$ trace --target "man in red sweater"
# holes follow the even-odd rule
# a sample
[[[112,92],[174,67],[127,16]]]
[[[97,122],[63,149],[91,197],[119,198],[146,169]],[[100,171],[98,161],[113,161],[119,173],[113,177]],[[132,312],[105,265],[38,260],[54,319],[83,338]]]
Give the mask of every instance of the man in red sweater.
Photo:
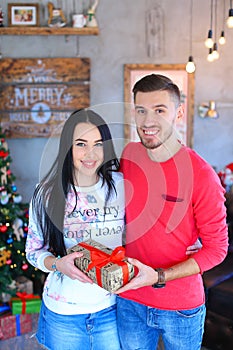
[[[205,316],[205,298],[202,277],[203,272],[222,262],[227,253],[228,243],[224,190],[221,185],[218,176],[209,164],[191,149],[181,144],[174,127],[176,118],[183,117],[183,108],[180,102],[180,93],[178,88],[168,77],[153,74],[144,77],[136,83],[133,90],[134,96],[136,126],[141,142],[128,144],[122,153],[121,168],[125,178],[126,206],[126,253],[131,263],[135,265],[138,271],[137,276],[125,286],[118,290],[118,326],[123,350],[155,350],[161,334],[166,350],[197,350],[201,348]],[[186,249],[198,239],[202,241],[202,249],[191,255],[186,255]]]

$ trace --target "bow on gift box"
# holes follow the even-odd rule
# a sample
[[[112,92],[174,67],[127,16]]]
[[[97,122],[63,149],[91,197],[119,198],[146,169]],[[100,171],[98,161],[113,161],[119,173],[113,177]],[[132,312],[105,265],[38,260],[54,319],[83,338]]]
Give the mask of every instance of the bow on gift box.
[[[36,299],[40,299],[40,297],[36,295],[30,294],[25,293],[27,292],[18,292],[16,293],[17,297],[19,297],[22,303],[22,314],[25,314],[26,312],[26,301],[29,300]],[[12,300],[15,300],[15,298],[12,298]]]
[[[129,275],[127,263],[124,261],[125,257],[125,251],[124,247],[118,247],[114,249],[110,255],[96,248],[89,245],[84,242],[78,244],[91,252],[91,261],[88,266],[87,271],[91,270],[92,268],[96,267],[96,274],[97,284],[102,287],[101,273],[100,269],[104,266],[111,262],[116,264],[122,267],[123,275],[123,284],[127,283],[129,279]]]

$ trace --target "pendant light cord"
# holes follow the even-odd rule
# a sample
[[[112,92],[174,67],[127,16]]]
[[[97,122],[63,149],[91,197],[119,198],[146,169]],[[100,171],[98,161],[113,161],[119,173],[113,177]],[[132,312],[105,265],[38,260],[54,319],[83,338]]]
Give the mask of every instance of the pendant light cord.
[[[215,44],[217,41],[217,0],[215,0]]]
[[[193,0],[190,0],[190,18],[191,16],[190,21],[190,54],[192,57],[192,36],[193,32],[192,34],[193,27],[192,23],[193,17]]]
[[[225,24],[225,0],[223,2],[223,24],[222,29],[224,32]]]
[[[210,27],[211,31],[213,28],[213,0],[211,0],[211,11],[209,12],[211,12]]]

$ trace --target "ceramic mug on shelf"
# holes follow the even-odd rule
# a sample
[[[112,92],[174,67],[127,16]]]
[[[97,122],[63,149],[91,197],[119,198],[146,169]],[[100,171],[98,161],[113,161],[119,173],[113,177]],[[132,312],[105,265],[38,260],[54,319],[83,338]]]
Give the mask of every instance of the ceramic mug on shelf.
[[[72,17],[72,21],[74,29],[75,28],[81,28],[85,26],[86,24],[86,17],[82,14],[74,14]]]

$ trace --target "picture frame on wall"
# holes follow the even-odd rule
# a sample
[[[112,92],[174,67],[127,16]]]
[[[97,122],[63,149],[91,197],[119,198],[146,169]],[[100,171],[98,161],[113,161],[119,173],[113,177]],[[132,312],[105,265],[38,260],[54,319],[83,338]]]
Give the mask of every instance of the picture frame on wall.
[[[134,84],[144,76],[151,74],[159,74],[164,75],[171,79],[179,88],[181,93],[181,102],[184,107],[184,118],[181,120],[177,120],[176,127],[179,137],[182,143],[190,147],[193,145],[193,128],[194,106],[194,73],[186,73],[186,64],[124,64],[124,96],[125,106],[124,119],[125,117],[124,133],[125,143],[133,141],[139,141],[134,121],[133,100],[133,95],[132,91]]]
[[[9,3],[8,6],[8,26],[39,26],[39,4],[37,3]]]

